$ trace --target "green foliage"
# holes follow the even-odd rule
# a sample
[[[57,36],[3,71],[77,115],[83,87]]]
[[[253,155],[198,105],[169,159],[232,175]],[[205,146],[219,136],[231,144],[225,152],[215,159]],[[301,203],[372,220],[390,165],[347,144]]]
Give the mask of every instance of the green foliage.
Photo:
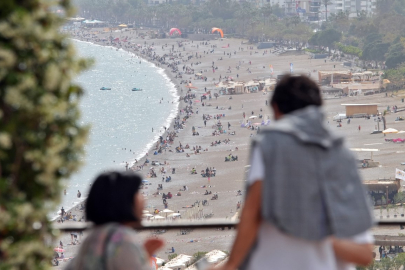
[[[307,48],[306,50],[305,48],[305,51],[316,54],[316,53],[320,53],[325,52],[319,49],[311,49]]]
[[[346,54],[353,55],[359,57],[363,56],[362,55],[362,50],[359,48],[354,46],[348,45],[349,46],[344,45],[341,43],[337,43],[336,46],[340,51]]]
[[[403,44],[401,41],[401,39],[397,38],[395,42],[390,46],[388,52],[386,56],[386,66],[390,69],[398,67],[401,63],[405,62],[405,49]]]
[[[401,266],[404,267],[405,267],[405,254],[403,253],[401,253],[397,255],[394,260],[397,268],[399,269]]]
[[[258,8],[251,2],[242,1],[242,2],[226,0],[210,0],[203,3],[194,4],[186,0],[149,6],[141,0],[75,0],[80,10],[86,10],[86,13],[81,15],[87,18],[96,18],[102,20],[107,20],[113,22],[136,23],[137,26],[157,26],[165,30],[175,27],[181,28],[182,32],[186,33],[189,31],[201,30],[206,33],[210,33],[212,27],[218,27],[223,29],[226,35],[241,35],[253,41],[257,41],[261,39],[290,40],[300,42],[306,42],[311,35],[311,26],[307,24],[302,24],[298,16],[285,18],[284,8],[277,5],[272,5],[268,4]]]
[[[405,253],[399,253],[401,254],[397,254],[397,256],[391,259],[392,258],[384,258],[379,261],[380,262],[375,262],[371,265],[365,268],[357,268],[360,269],[372,269],[387,270],[402,269],[402,267],[405,267]]]
[[[342,37],[341,33],[334,29],[326,29],[328,30],[321,31],[314,34],[309,41],[310,44],[332,48],[332,46],[333,48],[335,43],[340,41]]]
[[[54,238],[47,216],[54,208],[60,198],[61,190],[61,179],[65,179],[78,169],[87,131],[79,122],[78,104],[83,90],[71,83],[73,76],[88,66],[88,62],[77,58],[73,48],[67,37],[59,33],[59,28],[64,22],[64,16],[49,11],[59,9],[64,10],[66,16],[73,16],[72,8],[68,0],[54,2],[46,0],[9,0],[0,2],[0,218],[0,269],[47,269],[50,265],[52,254],[51,242]]]
[[[374,265],[376,268],[374,269],[387,270],[391,270],[395,269],[394,267],[396,266],[395,261],[390,259],[391,258],[384,258],[379,261],[380,262],[375,262]]]
[[[195,261],[197,261],[202,258],[208,253],[206,252],[202,252],[201,251],[194,253],[193,256],[195,259]]]
[[[385,55],[388,51],[389,46],[391,45],[388,43],[384,43],[381,38],[382,37],[378,34],[371,34],[373,35],[368,35],[366,38],[365,46],[363,48],[362,59],[364,60],[380,62],[385,60]]]
[[[385,71],[384,75],[384,79],[388,79],[391,82],[390,85],[394,85],[401,86],[405,84],[405,63],[401,64],[401,65],[394,69],[389,69]]]
[[[177,253],[172,253],[174,254],[169,254],[168,256],[168,260],[171,260],[177,257],[178,256]]]
[[[396,203],[401,203],[405,201],[405,193],[401,192],[398,192],[394,197],[395,204]]]

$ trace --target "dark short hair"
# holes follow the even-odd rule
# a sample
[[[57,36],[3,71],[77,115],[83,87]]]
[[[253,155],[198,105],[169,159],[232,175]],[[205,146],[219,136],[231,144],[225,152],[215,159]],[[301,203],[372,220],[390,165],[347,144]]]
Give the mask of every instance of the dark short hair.
[[[320,106],[322,105],[322,99],[319,87],[315,82],[306,76],[302,75],[298,76],[285,75],[277,84],[273,95],[270,101],[270,104],[276,105],[281,113],[286,114],[290,113],[296,110],[302,109],[306,107],[311,105]]]
[[[123,222],[138,221],[138,218],[134,214],[134,197],[139,189],[142,180],[140,176],[130,172],[115,172],[103,173],[96,178],[90,190],[86,203],[86,216],[88,221],[93,221],[96,225],[100,225],[112,222]]]

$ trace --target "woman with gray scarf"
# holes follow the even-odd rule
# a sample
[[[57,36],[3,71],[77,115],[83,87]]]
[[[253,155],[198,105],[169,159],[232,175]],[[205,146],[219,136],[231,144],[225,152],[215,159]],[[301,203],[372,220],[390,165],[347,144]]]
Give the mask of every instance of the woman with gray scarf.
[[[323,113],[321,108],[322,100],[319,88],[316,83],[304,76],[291,76],[287,75],[277,85],[270,103],[276,121],[270,128],[261,131],[252,142],[251,169],[248,178],[248,190],[236,238],[229,259],[222,269],[276,269],[341,270],[354,269],[354,265],[368,265],[372,260],[373,238],[369,230],[373,224],[370,207],[352,155],[341,137],[334,134],[325,126]]]

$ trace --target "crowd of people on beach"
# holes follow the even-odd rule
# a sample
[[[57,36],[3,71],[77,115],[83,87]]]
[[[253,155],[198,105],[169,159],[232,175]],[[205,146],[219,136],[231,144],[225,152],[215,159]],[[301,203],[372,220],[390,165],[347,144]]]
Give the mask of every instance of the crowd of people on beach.
[[[228,124],[224,121],[225,115],[220,113],[210,114],[206,113],[202,107],[208,106],[207,101],[212,99],[211,92],[206,89],[203,95],[199,96],[191,90],[196,88],[192,84],[192,80],[198,80],[202,82],[207,82],[208,78],[207,74],[209,70],[203,69],[199,70],[200,65],[203,60],[199,60],[207,54],[211,54],[218,50],[217,46],[206,41],[202,42],[180,41],[175,45],[163,44],[156,44],[152,41],[146,41],[141,44],[128,43],[132,37],[123,35],[117,39],[111,35],[108,39],[97,39],[97,35],[89,34],[82,32],[77,34],[82,38],[89,40],[95,40],[101,42],[105,45],[113,45],[117,48],[124,48],[139,55],[146,59],[154,62],[157,66],[166,67],[176,79],[181,79],[180,83],[186,90],[185,95],[182,88],[180,100],[183,105],[179,110],[179,114],[174,120],[172,127],[166,129],[160,136],[153,149],[153,155],[157,157],[167,151],[180,156],[184,157],[184,152],[189,157],[203,153],[205,151],[209,151],[207,147],[198,144],[185,143],[185,146],[179,141],[177,146],[172,149],[176,142],[176,138],[181,130],[185,129],[190,118],[197,116],[199,109],[201,110],[204,128],[212,126],[213,130],[211,134],[214,136],[222,136],[236,134],[234,130],[230,133],[231,126],[228,121]],[[147,177],[153,184],[157,184],[156,190],[153,194],[160,202],[158,207],[154,209],[154,214],[162,213],[160,208],[168,209],[169,203],[174,201],[178,195],[184,197],[189,188],[185,185],[177,191],[168,191],[171,185],[176,182],[175,175],[176,169],[170,167],[169,163],[165,161],[156,165],[155,159],[151,160],[151,156],[147,155],[127,170],[140,171],[147,167]],[[198,199],[193,205],[207,205],[210,197],[213,200],[218,200],[221,192],[216,192],[214,187],[210,183],[211,177],[215,177],[217,174],[215,167],[207,167],[203,169],[193,166],[192,169],[187,168],[187,174],[191,177],[200,177],[198,171],[202,177],[207,179],[203,180],[209,183],[199,187],[206,192],[200,194],[208,196],[202,200]],[[112,221],[106,219],[106,221],[100,219],[96,214],[89,219],[102,227],[102,231],[92,231],[96,236],[99,234],[107,235],[112,226],[115,231],[111,234],[118,233],[122,236],[131,234],[123,228],[126,224],[120,220],[114,220],[115,224],[109,227],[105,224]],[[226,69],[222,70],[221,65],[217,65],[215,60],[211,66],[212,72],[213,81],[233,80],[230,74],[236,71],[230,66]],[[131,178],[132,183],[126,183],[126,188],[135,194],[150,195],[144,187],[151,187],[147,183],[143,183],[141,179],[135,179]],[[249,185],[257,192],[257,183],[267,180],[263,167],[262,175],[249,175]],[[260,127],[249,119],[247,114],[243,113],[243,117],[240,122],[241,126],[260,132]],[[105,185],[103,193],[106,202],[101,202],[100,197],[100,207],[109,200],[114,201],[119,199],[108,197],[111,190],[118,187],[110,187],[107,180],[103,185]],[[246,72],[250,74],[253,68],[251,60],[239,61],[235,68],[239,72],[243,65],[248,65]],[[229,138],[223,138],[212,141],[210,146],[216,146],[215,151],[222,145],[231,143]],[[217,60],[220,61],[224,58],[229,58],[246,50],[240,46],[238,51],[226,52]],[[240,210],[244,207],[256,210],[261,205],[255,205],[257,208],[252,208],[250,203],[242,205],[242,201],[236,202],[236,210]],[[125,205],[120,205],[121,208],[128,208],[133,209],[142,204],[133,200]],[[187,44],[194,46],[201,47],[200,52],[189,53],[185,48]],[[225,158],[225,162],[232,161],[238,162],[238,156],[230,153]],[[191,130],[193,136],[200,136],[199,127],[194,126]],[[92,255],[90,250],[84,250],[80,254],[81,258]],[[238,255],[236,251],[232,251],[230,260],[233,264]],[[259,262],[262,263],[262,267],[256,269],[261,269],[271,264],[265,263],[265,259],[261,258]],[[161,46],[163,54],[159,55],[153,47]],[[128,176],[112,174],[115,179],[124,179]],[[282,240],[280,247],[279,252],[275,252],[273,257],[280,253],[285,244]],[[62,217],[69,216],[68,221],[76,217],[66,213],[62,213]],[[250,55],[255,52],[253,47],[250,44],[246,49],[250,51]],[[143,255],[135,253],[131,259],[136,260]],[[250,235],[249,232],[255,230],[260,227],[250,227],[246,235]],[[136,213],[133,220],[141,218],[142,213]],[[216,109],[231,109],[231,106],[222,107],[217,105]],[[269,218],[267,217],[257,218],[257,220],[266,220],[262,222],[268,222]],[[236,196],[242,196],[242,190],[236,190]],[[104,181],[103,175],[95,180],[99,182]],[[254,163],[256,169],[258,164],[263,163],[251,161],[252,167]],[[247,189],[247,195],[251,197],[251,190]],[[138,265],[141,260],[137,260],[133,265]],[[91,193],[96,194],[96,189],[92,189]],[[263,121],[261,125],[267,125],[268,122]],[[121,243],[113,243],[114,248]],[[263,246],[258,246],[259,250],[263,250]],[[243,244],[250,246],[250,241]],[[134,187],[133,182],[140,183]],[[260,215],[257,211],[253,211],[256,215]],[[293,269],[281,267],[277,269]],[[242,259],[247,254],[241,254]],[[111,175],[104,177],[108,180]],[[276,195],[271,198],[279,199]],[[305,168],[300,167],[299,170],[305,170]],[[236,245],[240,245],[237,238]],[[236,263],[240,263],[240,260],[236,259]],[[268,53],[265,49],[263,55]],[[261,200],[254,202],[260,204]],[[196,105],[201,103],[201,108]],[[255,113],[251,111],[251,117]],[[291,152],[283,152],[287,155]],[[326,228],[329,224],[323,224]],[[162,180],[160,183],[159,173]],[[221,71],[227,75],[220,74]],[[149,165],[156,166],[148,168]],[[235,209],[233,203],[231,208]],[[260,113],[259,118],[263,118]],[[233,269],[236,267],[231,267],[228,269]],[[312,98],[317,95],[311,95]],[[106,216],[110,217],[108,212]],[[235,77],[239,77],[239,73]],[[234,150],[238,150],[237,146]],[[96,209],[91,210],[96,212]],[[139,269],[144,269],[140,266]]]

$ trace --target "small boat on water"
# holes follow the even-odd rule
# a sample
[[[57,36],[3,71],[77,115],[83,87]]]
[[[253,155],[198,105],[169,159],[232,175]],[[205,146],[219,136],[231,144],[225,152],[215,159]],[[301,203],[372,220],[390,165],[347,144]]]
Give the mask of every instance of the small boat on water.
[[[100,90],[111,90],[111,88],[103,87],[101,87]]]
[[[142,91],[142,89],[138,88],[133,88],[132,91]]]

